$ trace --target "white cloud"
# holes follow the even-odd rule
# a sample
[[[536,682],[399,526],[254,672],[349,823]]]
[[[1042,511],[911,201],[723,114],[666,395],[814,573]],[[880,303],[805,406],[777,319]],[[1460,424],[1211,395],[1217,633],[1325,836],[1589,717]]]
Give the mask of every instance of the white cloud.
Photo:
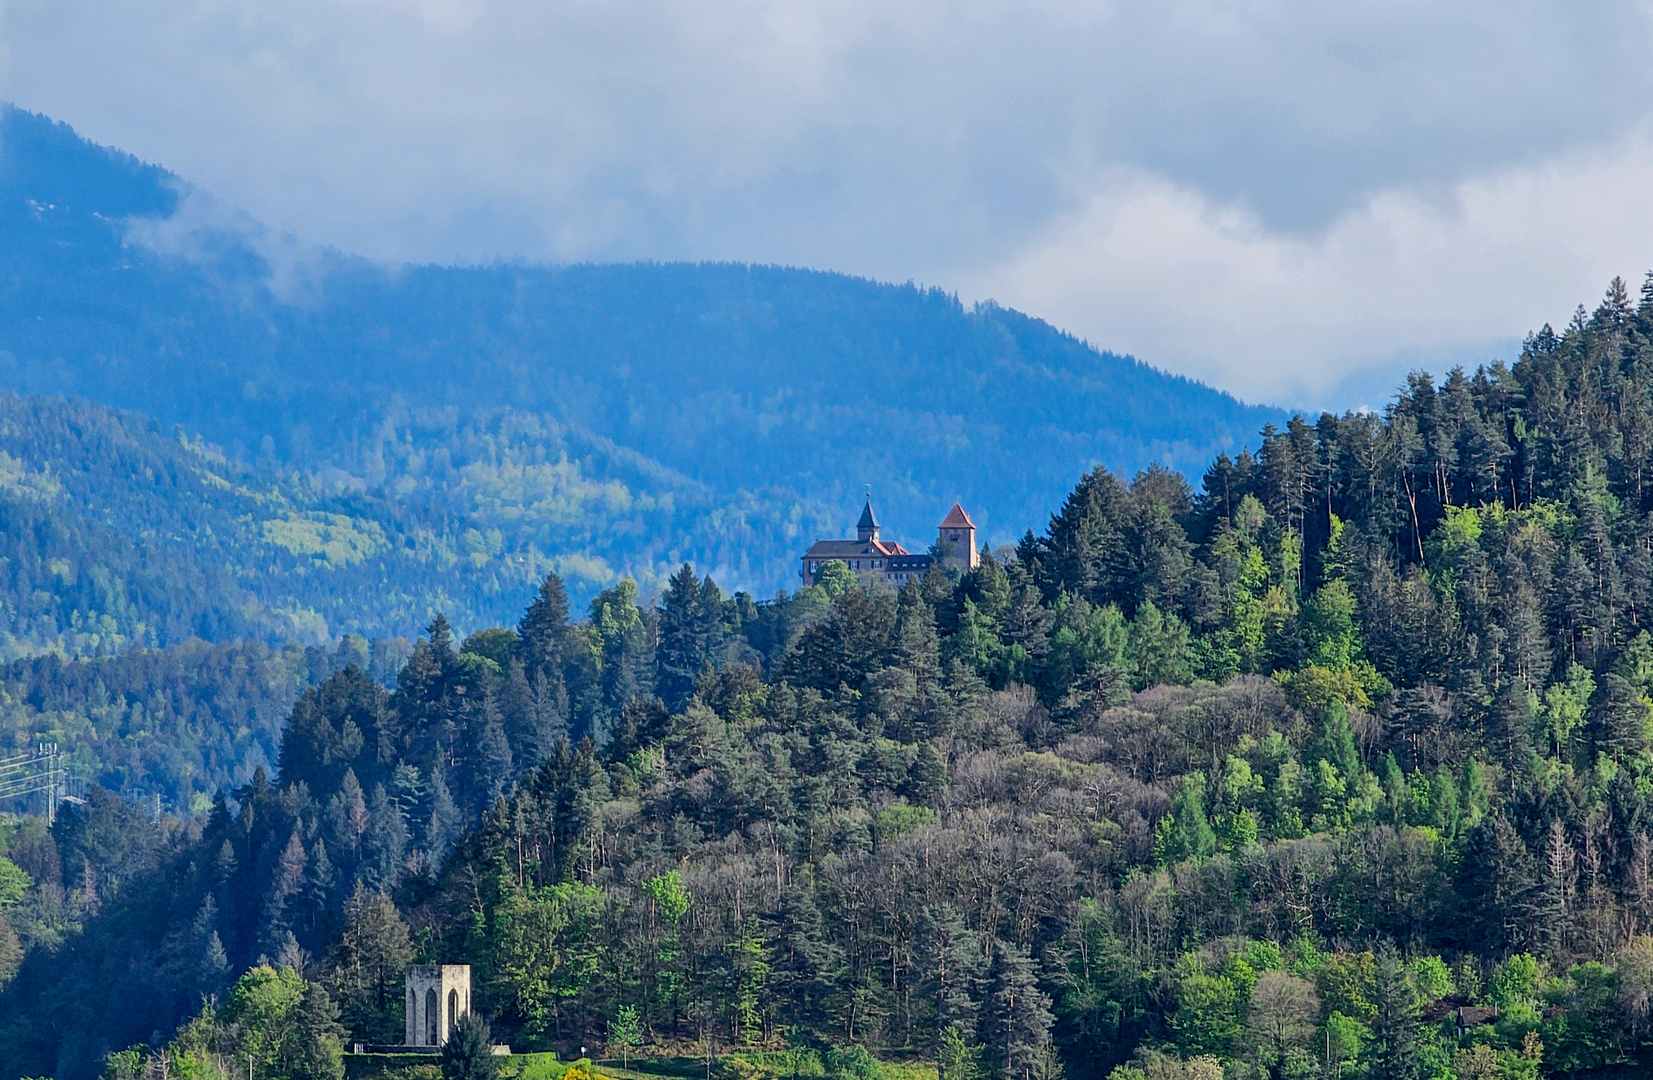
[[[1653,23],[1646,0],[1494,0],[1331,5],[1318,0],[491,0],[0,0],[0,94],[169,168],[281,233],[386,259],[735,259],[791,263],[992,291],[1095,339],[1264,398],[1312,395],[1351,369],[1411,349],[1427,356],[1522,332],[1645,261],[1632,233],[1602,223],[1641,213],[1639,132],[1653,113]],[[1428,295],[1444,264],[1462,270],[1450,303]],[[1506,224],[1538,246],[1497,239]],[[1567,199],[1590,191],[1596,217]]]
[[[1653,266],[1653,142],[1638,135],[1607,151],[1574,154],[1461,182],[1441,201],[1401,190],[1378,193],[1313,237],[1287,235],[1267,228],[1254,213],[1209,199],[1187,186],[1142,173],[1105,174],[1078,212],[1057,224],[1008,263],[979,277],[971,291],[1032,308],[1108,347],[1133,352],[1253,398],[1332,406],[1327,394],[1362,368],[1392,370],[1407,357],[1490,355],[1510,337],[1536,328],[1538,320],[1566,321],[1575,302],[1596,300],[1614,272],[1638,286],[1641,274]]]

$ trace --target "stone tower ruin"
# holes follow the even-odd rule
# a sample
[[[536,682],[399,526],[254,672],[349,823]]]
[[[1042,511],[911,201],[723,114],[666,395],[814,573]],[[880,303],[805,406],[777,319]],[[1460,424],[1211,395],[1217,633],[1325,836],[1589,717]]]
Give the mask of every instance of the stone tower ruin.
[[[471,985],[471,970],[469,965],[410,965],[406,973],[406,1046],[441,1048],[453,1033],[460,1019],[470,1011]]]

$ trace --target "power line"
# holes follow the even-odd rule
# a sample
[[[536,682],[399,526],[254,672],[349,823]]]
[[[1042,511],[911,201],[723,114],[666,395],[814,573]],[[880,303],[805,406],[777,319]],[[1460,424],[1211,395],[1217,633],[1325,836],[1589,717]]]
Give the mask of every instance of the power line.
[[[85,783],[82,779],[72,774],[63,764],[60,746],[54,742],[38,743],[34,752],[0,759],[0,799],[17,798],[36,793],[45,794],[47,825],[54,824],[61,803],[83,803]]]

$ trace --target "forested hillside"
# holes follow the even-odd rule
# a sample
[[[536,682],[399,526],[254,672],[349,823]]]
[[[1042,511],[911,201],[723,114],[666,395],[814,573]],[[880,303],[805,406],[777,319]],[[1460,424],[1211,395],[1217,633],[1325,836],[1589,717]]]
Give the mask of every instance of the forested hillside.
[[[431,522],[449,540],[476,532],[463,557],[546,557],[582,602],[623,574],[658,584],[684,559],[762,596],[791,583],[798,545],[840,530],[864,484],[874,484],[894,533],[923,542],[943,509],[961,497],[990,534],[1004,538],[1057,505],[1074,475],[1098,462],[1132,472],[1155,460],[1195,472],[1219,449],[1236,450],[1279,411],[1249,407],[1206,387],[1094,349],[1037,320],[989,305],[969,309],[942,292],[795,269],[725,265],[383,267],[329,252],[310,252],[214,209],[173,175],[88,143],[42,117],[7,108],[0,130],[0,386],[24,393],[74,396],[150,415],[253,466],[305,474],[319,490],[371,493]],[[506,618],[490,583],[498,563],[450,599]]]
[[[185,815],[206,810],[215,791],[244,785],[260,767],[274,767],[287,717],[302,691],[352,663],[376,678],[390,679],[406,655],[406,640],[368,643],[352,634],[333,648],[292,644],[277,649],[258,643],[210,644],[196,640],[166,649],[134,649],[117,656],[69,662],[54,654],[0,665],[0,759],[27,752],[43,741],[59,744],[62,765],[78,778],[140,802]],[[19,810],[39,810],[39,795],[5,804]]]
[[[489,625],[554,566],[590,584],[616,575],[599,554],[606,537],[643,537],[663,557],[701,550],[727,565],[751,569],[748,553],[793,545],[812,521],[793,507],[777,518],[760,500],[725,499],[626,452],[559,427],[500,414],[463,425],[437,417],[410,426],[393,462],[395,484],[369,493],[322,483],[302,473],[247,466],[177,428],[165,435],[153,419],[82,402],[0,393],[0,660],[49,652],[78,657],[200,640],[323,643],[353,633],[379,639],[413,635],[440,609],[464,626]],[[592,481],[569,452],[603,463],[607,481]]]
[[[305,691],[290,714],[276,763],[193,820],[158,820],[102,794],[46,831],[33,821],[9,832],[0,868],[10,982],[0,1009],[0,1058],[12,1074],[97,1075],[109,1051],[166,1039],[180,1070],[254,1052],[268,1075],[337,1076],[339,1039],[392,1040],[401,1029],[399,972],[410,959],[473,964],[477,1007],[513,1046],[570,1049],[614,1039],[748,1055],[718,1066],[732,1076],[811,1068],[873,1074],[847,1047],[939,1060],[943,1078],[1314,1076],[1409,1078],[1643,1075],[1653,1063],[1653,633],[1653,284],[1635,305],[1617,280],[1597,310],[1531,336],[1515,367],[1415,377],[1384,414],[1329,415],[1265,432],[1259,454],[1217,458],[1196,495],[1174,472],[1086,473],[1046,528],[957,577],[934,573],[896,593],[861,586],[848,571],[761,606],[683,567],[653,606],[622,581],[575,620],[553,575],[515,625],[455,638],[436,618],[389,690],[352,665]],[[260,987],[286,987],[279,1041],[246,1011]],[[810,1051],[774,1067],[764,1051]]]

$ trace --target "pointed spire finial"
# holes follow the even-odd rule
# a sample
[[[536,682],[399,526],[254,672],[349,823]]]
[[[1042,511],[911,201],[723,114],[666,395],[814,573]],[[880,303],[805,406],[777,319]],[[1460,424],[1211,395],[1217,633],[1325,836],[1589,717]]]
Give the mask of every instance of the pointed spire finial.
[[[870,483],[867,487],[866,501],[857,526],[858,538],[863,542],[874,541],[878,539],[880,527],[870,503]]]

